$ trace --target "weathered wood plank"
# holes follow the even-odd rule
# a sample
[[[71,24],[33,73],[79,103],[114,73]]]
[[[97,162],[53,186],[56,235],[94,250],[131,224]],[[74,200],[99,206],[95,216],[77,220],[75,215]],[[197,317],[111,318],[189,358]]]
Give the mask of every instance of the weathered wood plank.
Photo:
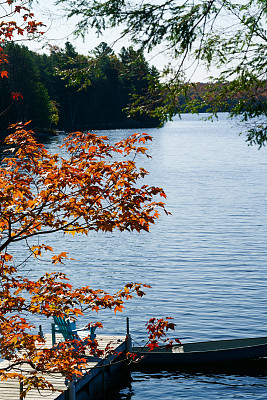
[[[49,374],[43,374],[53,385],[57,392],[53,392],[50,390],[40,390],[32,389],[27,395],[26,400],[38,400],[40,399],[55,400],[63,397],[59,394],[67,389],[65,378],[61,375],[57,374]],[[1,400],[19,400],[20,396],[20,386],[18,380],[14,379],[5,381],[0,381],[0,396]],[[97,335],[97,339],[100,349],[105,349],[109,343],[109,348],[121,350],[125,337],[123,336]],[[88,361],[86,369],[84,372],[84,376],[81,381],[77,383],[77,388],[81,388],[84,380],[86,385],[90,379],[97,373],[90,373],[95,368],[101,368],[103,361],[99,365],[99,360],[97,359]],[[45,336],[46,344],[39,347],[52,347],[52,334],[46,334]],[[0,362],[0,369],[10,365],[7,360]],[[57,333],[56,338],[57,342],[63,340],[61,335]],[[31,368],[32,367],[29,366],[23,367],[23,369],[30,372]],[[83,331],[81,337],[86,337],[87,333]]]

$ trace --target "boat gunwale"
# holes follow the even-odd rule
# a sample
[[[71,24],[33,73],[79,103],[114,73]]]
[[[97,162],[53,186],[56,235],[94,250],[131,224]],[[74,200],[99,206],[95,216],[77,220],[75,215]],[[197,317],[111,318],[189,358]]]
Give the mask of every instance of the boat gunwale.
[[[151,352],[148,347],[133,347],[133,352],[141,355],[154,354],[172,354],[178,356],[189,354],[200,353],[210,353],[214,352],[230,351],[246,349],[259,348],[267,345],[267,337],[256,337],[252,338],[230,339],[216,340],[212,341],[192,342],[185,343],[181,345],[175,345],[167,349],[166,350],[166,345],[154,348]],[[259,340],[261,339],[264,341],[261,343],[255,343],[255,344],[233,347],[223,347],[211,349],[186,350],[187,345],[197,346],[203,344],[210,344],[215,345],[213,344],[219,343],[218,344],[222,342],[226,344],[228,342],[237,342],[253,340]],[[183,346],[184,350],[183,352],[172,352],[172,348],[178,348]]]

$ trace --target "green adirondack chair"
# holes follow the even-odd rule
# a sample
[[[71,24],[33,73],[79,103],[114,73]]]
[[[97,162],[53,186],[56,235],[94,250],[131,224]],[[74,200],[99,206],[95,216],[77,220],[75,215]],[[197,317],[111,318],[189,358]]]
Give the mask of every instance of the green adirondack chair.
[[[88,327],[86,327],[78,329],[76,326],[76,321],[70,321],[69,318],[65,318],[54,316],[53,317],[54,322],[53,322],[51,326],[52,328],[52,345],[54,346],[56,343],[56,333],[61,333],[65,341],[66,340],[70,340],[75,339],[82,340],[79,336],[79,332],[83,331],[88,330]],[[96,336],[95,332],[96,328],[97,327],[90,327],[90,338],[93,342]]]

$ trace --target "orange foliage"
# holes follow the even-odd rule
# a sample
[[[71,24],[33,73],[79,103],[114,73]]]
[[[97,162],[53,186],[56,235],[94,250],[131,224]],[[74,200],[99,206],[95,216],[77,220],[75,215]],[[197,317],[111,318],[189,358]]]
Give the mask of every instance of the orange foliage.
[[[154,200],[155,196],[167,197],[161,188],[136,185],[148,173],[143,168],[137,169],[134,160],[137,154],[147,155],[144,145],[152,137],[136,134],[111,146],[106,137],[99,137],[93,134],[77,132],[69,135],[63,145],[68,157],[63,158],[56,154],[52,155],[34,139],[33,132],[25,130],[27,124],[12,126],[16,131],[5,140],[10,156],[3,161],[0,170],[0,319],[1,328],[0,357],[10,361],[10,365],[0,370],[0,379],[16,378],[24,382],[25,393],[33,387],[53,389],[46,372],[58,372],[70,380],[81,375],[81,371],[85,367],[84,351],[86,346],[92,354],[100,356],[104,353],[99,350],[97,341],[88,339],[82,343],[75,340],[64,342],[53,348],[45,349],[41,346],[45,340],[39,335],[31,332],[35,327],[30,322],[30,315],[41,314],[45,317],[82,315],[85,310],[90,309],[97,312],[101,309],[108,308],[115,312],[122,311],[124,301],[132,298],[135,293],[140,297],[144,296],[143,288],[150,286],[137,283],[129,283],[123,289],[112,295],[101,290],[93,290],[88,286],[76,289],[71,286],[63,273],[46,274],[35,281],[20,275],[12,255],[8,253],[8,246],[24,240],[29,249],[28,259],[41,257],[43,252],[53,252],[53,248],[45,244],[28,245],[28,239],[37,239],[41,235],[60,231],[65,234],[88,233],[92,230],[110,231],[114,229],[134,231],[148,230],[159,216],[158,209],[165,210],[163,202]],[[1,78],[9,78],[5,69],[8,59],[4,51],[5,42],[13,39],[15,35],[25,35],[29,38],[41,33],[40,29],[43,24],[34,20],[34,16],[26,6],[27,2],[20,0],[7,0],[2,3],[2,10],[6,6],[8,10],[0,23],[0,72]],[[58,255],[54,254],[50,258],[53,264],[61,263],[69,258],[66,252],[62,252]],[[23,98],[22,93],[11,93],[11,100],[15,101]],[[21,16],[21,24],[12,20],[13,15]],[[32,367],[32,374],[24,372],[24,365]],[[95,326],[102,327],[99,322]]]
[[[149,225],[153,223],[158,216],[158,208],[164,209],[164,203],[152,199],[157,195],[165,196],[163,189],[144,185],[140,187],[134,185],[148,173],[142,168],[138,170],[133,159],[137,153],[146,153],[146,148],[138,146],[139,134],[135,134],[111,147],[106,137],[99,137],[94,134],[77,132],[69,135],[63,145],[69,156],[65,159],[56,154],[52,155],[47,152],[42,144],[37,143],[31,131],[26,131],[24,126],[18,124],[14,133],[5,140],[11,151],[15,152],[15,157],[6,159],[6,166],[0,171],[0,197],[1,205],[0,228],[1,240],[0,251],[6,248],[8,244],[45,233],[60,231],[73,234],[78,233],[88,234],[90,230],[111,231],[116,228],[121,231],[125,230],[134,231],[149,230]],[[62,253],[60,257],[53,259],[58,262],[67,255]],[[118,161],[113,160],[118,154],[122,160]],[[42,245],[37,249],[41,253]],[[147,140],[152,138],[143,135]]]
[[[51,154],[35,140],[33,132],[27,130],[25,125],[14,125],[15,132],[6,139],[8,156],[2,163],[0,170],[0,267],[1,283],[0,312],[1,332],[0,353],[2,357],[10,360],[10,367],[0,370],[1,378],[19,378],[29,389],[33,386],[50,388],[49,377],[36,375],[37,372],[59,372],[69,379],[80,374],[85,362],[83,354],[85,344],[73,341],[65,342],[52,349],[42,349],[43,338],[32,332],[33,327],[28,316],[35,314],[41,314],[46,317],[79,315],[89,308],[97,312],[105,307],[115,312],[122,311],[124,301],[132,298],[134,293],[141,297],[145,294],[143,288],[149,286],[138,283],[129,283],[123,289],[112,295],[101,290],[93,290],[88,286],[76,289],[69,284],[65,275],[61,273],[46,274],[36,281],[20,275],[14,263],[12,255],[8,253],[8,246],[17,242],[37,239],[41,235],[60,231],[65,234],[88,234],[92,230],[111,231],[115,229],[134,231],[148,230],[158,217],[158,209],[165,210],[163,202],[153,199],[158,195],[166,197],[162,189],[139,184],[140,179],[146,177],[147,171],[142,168],[138,169],[134,160],[137,154],[146,155],[147,150],[143,145],[151,136],[136,134],[113,145],[109,145],[107,137],[100,137],[94,134],[77,132],[67,136],[62,147],[67,155],[63,158],[57,154]],[[39,243],[29,246],[29,257],[40,258],[44,252],[51,252],[51,263],[60,263],[69,258],[67,253],[54,254],[51,246]],[[93,354],[101,355],[96,341],[92,342],[88,339],[86,345]],[[31,376],[25,377],[22,367],[27,364],[34,368]],[[20,372],[15,369],[19,364]]]
[[[173,342],[169,340],[166,336],[166,332],[169,330],[174,330],[175,328],[175,324],[169,321],[169,320],[173,319],[170,317],[165,318],[167,319],[160,318],[162,319],[152,318],[147,322],[146,328],[149,334],[149,341],[147,346],[148,346],[151,352],[154,348],[159,347],[159,341],[166,343],[166,348],[171,347]],[[180,343],[179,339],[175,339],[176,343]]]
[[[0,74],[1,78],[8,78],[8,73],[5,67],[8,62],[8,57],[4,50],[4,46],[7,41],[14,40],[15,36],[23,36],[30,39],[42,34],[44,33],[40,31],[45,25],[41,22],[34,20],[34,14],[30,10],[30,1],[18,0],[4,0],[1,4],[1,10],[0,35]],[[21,93],[17,93],[13,92],[11,95],[12,100],[18,100],[23,98]],[[13,18],[17,20],[15,22]]]

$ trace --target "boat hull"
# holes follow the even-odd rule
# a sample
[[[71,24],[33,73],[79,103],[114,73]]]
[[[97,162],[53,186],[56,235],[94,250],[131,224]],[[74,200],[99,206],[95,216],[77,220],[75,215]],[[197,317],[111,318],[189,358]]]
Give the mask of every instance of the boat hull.
[[[249,339],[245,339],[227,340],[184,344],[183,346],[174,346],[170,349],[166,350],[165,345],[150,352],[146,349],[138,348],[134,348],[134,352],[138,355],[140,365],[145,366],[155,366],[159,365],[178,366],[194,366],[198,365],[211,364],[235,362],[239,362],[245,360],[249,360],[267,357],[267,338],[253,338]]]

